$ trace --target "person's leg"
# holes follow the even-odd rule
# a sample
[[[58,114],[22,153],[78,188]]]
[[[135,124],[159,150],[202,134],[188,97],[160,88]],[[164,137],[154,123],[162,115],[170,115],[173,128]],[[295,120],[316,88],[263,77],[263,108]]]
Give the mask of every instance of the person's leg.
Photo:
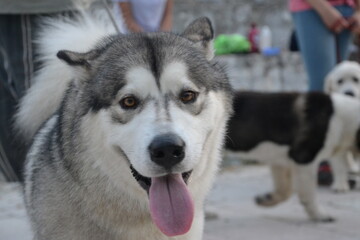
[[[333,33],[328,30],[317,13],[313,10],[307,10],[309,11],[304,11],[293,13],[293,18],[301,53],[302,55],[309,80],[309,91],[322,91],[323,87],[324,79],[327,74],[336,64],[336,59],[335,38]]]
[[[346,60],[348,59],[349,55],[349,47],[351,38],[351,34],[350,30],[345,30],[341,32],[338,37],[339,41],[340,52],[341,56],[341,61]],[[337,9],[345,18],[348,18],[354,14],[354,9],[348,6],[338,6]]]

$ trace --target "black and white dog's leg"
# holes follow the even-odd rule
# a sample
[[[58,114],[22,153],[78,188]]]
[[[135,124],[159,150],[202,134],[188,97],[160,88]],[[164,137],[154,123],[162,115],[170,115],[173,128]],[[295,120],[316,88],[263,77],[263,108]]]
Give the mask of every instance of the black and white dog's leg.
[[[268,207],[273,206],[285,201],[291,196],[292,192],[292,179],[291,168],[285,166],[273,165],[271,166],[271,170],[273,181],[274,187],[274,191],[265,194],[259,195],[255,198],[255,200],[258,205]]]
[[[352,174],[356,174],[360,172],[360,167],[359,162],[360,164],[359,157],[360,157],[359,153],[358,153],[354,151],[352,152],[348,152],[347,157],[347,161],[346,161],[348,166],[349,172]]]
[[[307,213],[312,220],[320,222],[331,222],[335,220],[327,215],[323,214],[319,208],[316,198],[317,178],[316,179],[318,164],[314,163],[307,165],[294,165],[294,181],[296,190],[298,194],[299,199],[301,203],[304,207]]]
[[[334,178],[334,181],[332,185],[332,189],[336,192],[345,192],[349,191],[348,177],[348,173],[349,167],[347,163],[348,159],[346,158],[348,157],[346,153],[342,152],[334,155],[330,160]]]

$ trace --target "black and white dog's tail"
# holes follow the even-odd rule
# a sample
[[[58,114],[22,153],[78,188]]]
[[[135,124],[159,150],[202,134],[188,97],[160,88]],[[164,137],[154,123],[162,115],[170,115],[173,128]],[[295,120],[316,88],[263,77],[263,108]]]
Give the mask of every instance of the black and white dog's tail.
[[[81,12],[78,16],[55,18],[44,18],[42,22],[42,27],[39,33],[36,41],[39,51],[39,59],[43,65],[41,69],[35,74],[32,86],[28,90],[24,97],[21,100],[15,118],[15,129],[19,135],[27,141],[30,141],[39,128],[58,108],[69,83],[75,78],[75,73],[73,69],[56,57],[58,51],[64,49],[79,52],[85,52],[90,50],[98,41],[107,36],[116,33],[115,29],[105,12],[87,13]]]

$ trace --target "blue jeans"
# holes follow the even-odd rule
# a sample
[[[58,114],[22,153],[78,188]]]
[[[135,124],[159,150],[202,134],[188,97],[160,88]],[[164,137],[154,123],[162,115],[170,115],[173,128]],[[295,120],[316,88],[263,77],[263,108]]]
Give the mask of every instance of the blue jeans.
[[[300,50],[303,58],[309,81],[309,91],[323,91],[324,79],[327,74],[336,64],[337,57],[336,56],[336,51],[335,34],[328,29],[323,22],[318,14],[313,10],[305,10],[307,11],[296,12],[292,14]],[[339,47],[341,58],[344,61],[348,56],[348,49],[351,33],[349,30],[343,30],[337,37],[339,40]],[[354,9],[348,6],[345,5],[341,6],[337,6],[336,9],[345,17],[349,17],[354,13]]]

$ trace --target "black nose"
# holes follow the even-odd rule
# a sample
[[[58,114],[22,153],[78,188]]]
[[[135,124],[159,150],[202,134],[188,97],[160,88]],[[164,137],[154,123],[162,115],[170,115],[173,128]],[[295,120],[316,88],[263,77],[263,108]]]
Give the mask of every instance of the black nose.
[[[175,165],[183,160],[185,155],[185,143],[181,138],[176,135],[172,134],[164,134],[154,138],[149,147],[150,157],[151,155],[151,160],[167,169],[169,169]]]
[[[349,96],[354,97],[355,96],[353,92],[351,91],[345,91],[344,94]]]

